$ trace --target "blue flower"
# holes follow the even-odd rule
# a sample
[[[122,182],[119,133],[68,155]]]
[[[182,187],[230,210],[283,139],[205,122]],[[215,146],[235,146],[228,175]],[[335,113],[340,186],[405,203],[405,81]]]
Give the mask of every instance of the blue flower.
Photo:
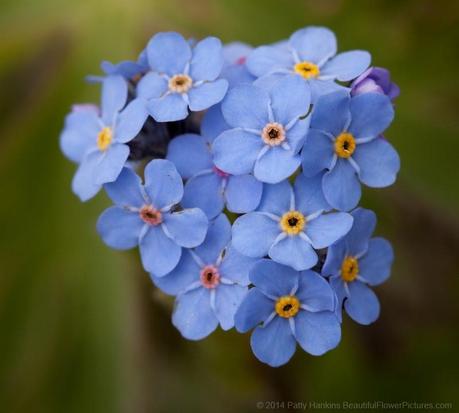
[[[109,76],[103,81],[102,88],[101,117],[93,108],[80,109],[69,114],[66,119],[64,130],[61,135],[60,142],[63,153],[74,162],[79,163],[79,167],[74,177],[72,184],[73,190],[84,202],[97,194],[103,184],[115,181],[120,173],[128,158],[130,150],[126,144],[136,136],[144,125],[147,115],[143,101],[135,99],[125,107],[127,98],[127,83],[121,76]]]
[[[348,232],[352,225],[352,216],[347,213],[323,213],[331,208],[324,199],[321,188],[321,174],[311,179],[301,175],[296,179],[294,192],[287,181],[273,185],[265,185],[261,201],[256,212],[249,213],[238,218],[233,225],[233,244],[236,249],[243,254],[252,257],[263,257],[267,255],[275,261],[292,267],[297,270],[305,270],[313,267],[317,262],[318,258],[314,249],[320,249],[325,248],[334,243]]]
[[[284,44],[258,47],[248,56],[247,63],[248,70],[257,77],[276,78],[293,75],[305,80],[311,87],[313,103],[319,96],[344,88],[334,81],[349,81],[360,75],[370,65],[371,57],[368,52],[357,50],[337,54],[337,44],[335,36],[329,29],[322,27],[308,27],[299,30],[292,34],[287,45]]]
[[[222,69],[224,62],[221,43],[216,37],[209,37],[199,42],[192,48],[189,43],[179,34],[174,32],[156,34],[147,45],[147,56],[151,71],[142,78],[137,87],[138,96],[148,100],[147,108],[151,116],[158,122],[176,121],[184,119],[188,116],[188,108],[192,111],[202,111],[221,101],[225,95],[228,87],[228,82],[224,79],[217,79]]]
[[[231,175],[217,168],[214,163],[212,145],[215,134],[208,135],[207,131],[212,132],[228,127],[223,120],[219,106],[215,106],[207,112],[203,121],[202,136],[194,134],[187,134],[176,137],[169,144],[167,159],[172,160],[183,178],[187,179],[184,196],[182,203],[184,207],[197,207],[203,210],[210,220],[218,215],[226,205],[230,212],[241,213],[252,211],[259,205],[263,188],[263,184],[249,174],[239,175]]]
[[[335,92],[320,98],[314,108],[311,121],[311,126],[302,153],[302,161],[303,173],[307,176],[313,176],[322,171],[327,170],[323,178],[323,189],[325,197],[332,207],[341,210],[350,210],[358,204],[361,194],[360,182],[370,187],[380,188],[391,185],[395,180],[400,167],[400,160],[397,153],[389,142],[380,136],[393,120],[394,110],[389,98],[383,94],[369,93],[359,95],[352,98],[345,92]]]
[[[300,158],[298,153],[302,148],[309,125],[309,116],[305,119],[301,117],[307,114],[310,104],[310,93],[306,84],[296,77],[289,77],[278,82],[269,90],[247,84],[236,87],[230,91],[222,104],[223,116],[232,129],[223,132],[215,141],[213,146],[215,163],[221,170],[234,175],[241,175],[253,172],[254,176],[260,181],[270,183],[277,183],[289,177],[300,166]]]
[[[341,240],[329,247],[321,275],[329,276],[330,284],[334,290],[337,298],[335,310],[340,321],[344,300],[344,307],[349,316],[360,324],[370,324],[378,318],[380,310],[380,306],[377,296],[369,287],[381,284],[390,276],[391,266],[394,258],[392,248],[389,242],[381,237],[370,238],[376,225],[376,217],[373,212],[362,208],[358,208],[352,212],[354,223],[350,232]]]
[[[183,185],[182,180],[173,164],[166,160],[157,159],[150,162],[145,169],[145,186],[141,184],[140,178],[129,168],[124,168],[116,182],[105,185],[106,192],[116,205],[103,212],[98,221],[97,226],[98,231],[106,244],[115,249],[129,249],[139,245],[142,262],[144,267],[147,271],[159,276],[166,274],[176,267],[182,254],[182,247],[191,248],[200,245],[204,240],[208,227],[208,221],[204,213],[197,208],[180,210],[174,207],[181,201],[183,194]]]
[[[238,331],[245,332],[255,327],[251,337],[251,347],[256,357],[261,361],[275,368],[288,362],[295,352],[297,343],[307,352],[313,355],[321,355],[334,348],[339,344],[341,336],[340,324],[333,312],[334,304],[334,295],[328,283],[318,274],[312,271],[297,272],[290,268],[276,263],[266,258],[257,262],[250,271],[250,281],[256,286],[251,289],[241,304],[235,316],[235,326]]]
[[[248,70],[245,64],[247,57],[253,49],[251,46],[240,42],[233,42],[223,46],[223,52],[225,63],[220,76],[228,80],[229,86],[231,88],[244,83],[252,83],[256,78]]]
[[[248,275],[249,270],[256,260],[243,256],[230,246],[231,234],[231,226],[225,215],[221,214],[210,223],[209,229],[204,243],[195,249],[185,251],[177,267],[170,273],[162,277],[152,276],[154,283],[165,292],[177,296],[172,321],[186,339],[198,340],[207,336],[215,330],[219,323],[223,330],[231,329],[234,325],[234,315],[242,300],[247,292],[249,282]]]

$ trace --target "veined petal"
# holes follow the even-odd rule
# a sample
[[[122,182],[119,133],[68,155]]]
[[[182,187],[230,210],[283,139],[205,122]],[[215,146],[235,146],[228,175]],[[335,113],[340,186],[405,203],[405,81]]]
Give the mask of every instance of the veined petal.
[[[168,122],[177,121],[185,119],[188,115],[188,105],[182,98],[181,94],[176,93],[172,93],[163,97],[151,99],[147,105],[147,109],[151,116],[158,122]]]
[[[223,330],[228,330],[234,327],[234,316],[240,304],[247,293],[249,289],[245,286],[236,285],[228,285],[220,284],[215,291],[215,314]]]
[[[302,305],[306,305],[310,311],[318,312],[323,311],[334,311],[334,293],[327,281],[316,272],[308,270],[300,273],[299,280],[299,286],[295,295]]]
[[[204,241],[208,228],[208,220],[204,213],[199,208],[191,208],[170,214],[166,214],[164,218],[163,225],[166,226],[168,232],[177,244],[183,247],[192,248],[196,247]]]
[[[249,71],[255,76],[260,77],[269,74],[278,70],[292,69],[295,63],[292,54],[285,48],[273,46],[261,46],[252,51],[248,56],[246,64]]]
[[[155,71],[162,73],[166,73],[169,75],[182,74],[186,65],[192,59],[192,53],[189,43],[179,34],[175,32],[163,32],[155,35],[149,42],[146,49],[150,67]]]
[[[123,250],[132,248],[138,245],[139,240],[139,236],[144,224],[137,213],[134,213],[117,206],[113,206],[105,210],[100,216],[97,223],[97,230],[105,243],[112,248]]]
[[[309,27],[298,30],[292,34],[289,40],[289,46],[295,50],[298,54],[298,57],[302,60],[318,64],[328,59],[336,54],[337,48],[336,38],[333,32],[324,27],[319,27],[311,26]]]
[[[327,247],[335,242],[348,233],[352,226],[353,218],[349,213],[339,212],[335,213],[324,214],[306,224],[306,234],[310,239],[314,248],[319,249]]]
[[[193,79],[211,81],[215,80],[219,75],[222,69],[224,61],[221,41],[215,37],[207,37],[196,44],[192,52],[193,56],[190,65],[190,75]]]
[[[318,258],[316,253],[310,244],[299,236],[289,236],[272,245],[269,251],[270,258],[277,262],[291,267],[298,271],[305,270],[313,267],[317,262]]]
[[[357,77],[369,67],[371,60],[371,56],[368,52],[359,50],[340,53],[326,63],[321,70],[321,76],[329,76],[340,81],[348,81]]]
[[[281,216],[286,212],[290,210],[291,205],[291,201],[293,197],[293,190],[289,182],[287,180],[276,184],[264,184],[263,189],[263,194],[259,205],[257,211],[269,212],[276,215]]]
[[[228,210],[237,213],[246,213],[255,210],[259,204],[261,199],[263,188],[263,184],[250,174],[244,174],[246,175],[233,176],[227,177],[227,184],[225,192],[225,196]]]
[[[220,102],[224,97],[228,89],[228,84],[227,80],[223,79],[217,79],[219,80],[204,83],[201,85],[191,88],[188,93],[189,101],[189,106],[191,111],[201,111],[206,109]]]
[[[268,298],[256,288],[251,288],[243,300],[235,315],[235,327],[239,332],[244,333],[248,331],[260,323],[266,320],[274,310],[274,302]]]
[[[304,214],[309,215],[321,210],[326,211],[331,210],[332,208],[325,199],[322,188],[322,180],[323,174],[319,174],[311,178],[307,178],[303,174],[299,174],[295,181],[294,188],[296,205],[295,208]]]
[[[273,184],[278,183],[286,179],[294,173],[299,167],[301,163],[301,159],[299,155],[294,153],[292,150],[287,150],[279,146],[269,148],[263,156],[256,160],[254,170],[254,174],[257,179],[263,182]]]
[[[205,139],[199,135],[190,133],[178,136],[171,140],[168,147],[167,159],[173,162],[178,171],[183,178],[187,179],[201,171],[212,168],[213,164],[209,146],[206,143]]]
[[[124,167],[120,174],[115,182],[109,183],[104,185],[107,194],[115,204],[122,207],[131,206],[139,208],[146,203],[142,193],[141,179],[132,169]]]
[[[258,261],[258,259],[245,256],[240,253],[232,246],[227,249],[223,260],[219,268],[219,271],[221,276],[237,283],[241,285],[249,285],[249,272],[254,264]]]

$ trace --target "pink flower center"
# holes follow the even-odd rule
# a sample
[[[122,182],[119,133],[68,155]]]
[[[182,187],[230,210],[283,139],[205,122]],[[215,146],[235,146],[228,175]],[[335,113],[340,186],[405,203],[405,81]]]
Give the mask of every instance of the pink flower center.
[[[203,267],[200,273],[200,280],[202,284],[205,288],[212,289],[217,287],[220,281],[220,275],[217,268],[216,267],[212,265],[208,265],[208,266]]]
[[[223,178],[226,178],[230,176],[231,175],[227,173],[218,168],[219,167],[213,166],[213,168],[212,168],[214,173]]]
[[[162,221],[162,216],[161,212],[150,205],[144,205],[140,210],[139,214],[142,220],[146,223],[150,225],[159,225]]]

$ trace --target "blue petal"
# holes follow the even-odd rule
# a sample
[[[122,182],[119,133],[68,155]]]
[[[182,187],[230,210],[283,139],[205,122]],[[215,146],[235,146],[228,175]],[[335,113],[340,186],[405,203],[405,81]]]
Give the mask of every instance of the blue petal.
[[[87,154],[79,166],[72,180],[72,190],[82,201],[86,201],[95,196],[99,192],[101,185],[94,182],[95,171],[100,161],[102,154],[97,150]]]
[[[94,181],[99,184],[102,184],[115,181],[124,167],[129,156],[130,151],[128,146],[124,144],[114,143],[105,151],[94,171]]]
[[[319,74],[324,77],[330,77],[342,81],[348,81],[357,77],[369,67],[371,60],[371,56],[368,52],[359,50],[351,51],[340,53],[326,63]]]
[[[384,282],[390,276],[391,268],[394,258],[393,250],[391,244],[385,239],[377,237],[370,240],[368,251],[359,261],[359,275],[372,286],[378,285]]]
[[[221,105],[214,105],[206,111],[203,117],[201,124],[201,133],[208,143],[212,143],[216,137],[220,135],[224,131],[230,128],[223,117],[221,109]]]
[[[315,176],[324,170],[330,167],[334,154],[333,143],[330,138],[320,131],[318,130],[310,129],[304,146],[302,152],[302,162],[303,174],[309,177]]]
[[[131,206],[139,208],[143,206],[146,202],[142,194],[141,181],[140,177],[130,168],[123,168],[123,169],[116,181],[112,183],[105,184],[104,187],[109,197],[116,205],[124,207]]]
[[[158,98],[166,92],[168,88],[168,83],[166,79],[158,74],[153,72],[149,72],[140,80],[137,86],[137,96],[140,98],[147,99]]]
[[[390,124],[394,117],[394,111],[393,106],[389,98],[383,94],[375,93],[365,93],[352,98],[350,104],[350,108],[352,119],[349,128],[349,132],[353,134],[356,138],[374,138],[381,134]]]
[[[80,163],[90,147],[95,147],[97,136],[101,128],[101,122],[95,110],[91,109],[89,110],[79,110],[71,113],[66,117],[65,128],[60,137],[60,147],[65,156],[74,162]]]
[[[126,102],[128,94],[128,89],[126,81],[122,76],[115,75],[106,77],[103,82],[102,89],[101,106],[102,118],[105,124],[109,126],[113,125],[115,116],[124,106]]]
[[[343,303],[347,296],[347,292],[345,288],[345,282],[339,277],[335,277],[330,279],[330,285],[335,293],[335,304],[334,313],[340,323],[342,322]]]
[[[182,180],[173,163],[167,160],[155,159],[147,164],[144,171],[145,181],[145,188],[146,192],[150,198],[153,205],[159,209],[171,206],[179,203],[183,196],[183,185]]]
[[[358,281],[353,282],[348,284],[350,295],[348,299],[344,303],[345,310],[353,320],[360,324],[367,325],[373,323],[379,317],[380,309],[379,300],[373,291],[366,285]]]
[[[356,207],[361,197],[361,187],[354,168],[352,166],[348,160],[339,158],[338,159],[333,169],[325,174],[322,181],[324,194],[325,198],[331,206],[339,210],[346,211]]]
[[[274,310],[274,302],[268,298],[256,288],[251,288],[243,300],[235,315],[235,327],[239,332],[244,333],[248,331],[260,323],[266,320]]]
[[[280,229],[278,223],[264,215],[256,212],[252,212],[240,217],[234,222],[232,231],[233,241],[233,246],[241,253],[247,256],[255,258],[266,256],[275,239],[280,234]]]
[[[281,216],[285,213],[290,210],[290,203],[293,196],[293,191],[290,184],[287,180],[276,184],[265,184],[263,187],[263,194],[259,205],[256,211],[262,211],[267,212]]]
[[[208,228],[208,220],[204,213],[199,208],[192,208],[169,214],[164,217],[163,226],[167,227],[167,232],[178,245],[188,248],[193,248],[199,246],[204,241]]]
[[[318,259],[317,255],[309,243],[298,236],[288,236],[273,245],[272,245],[269,251],[270,258],[279,263],[287,265],[299,271],[311,268],[316,264]]]
[[[155,285],[167,294],[173,295],[177,295],[194,282],[199,281],[200,277],[200,268],[187,250],[184,250],[178,264],[172,271],[160,277],[150,274],[150,276]]]
[[[215,37],[207,37],[196,44],[196,45],[193,49],[193,56],[190,65],[190,75],[193,80],[200,80],[213,81],[218,77],[222,69],[224,61],[221,41]]]
[[[235,42],[226,43],[223,47],[223,51],[224,59],[226,64],[236,64],[242,59],[246,58],[250,53],[253,49],[253,47],[245,43],[235,41]]]
[[[188,105],[183,98],[181,94],[175,93],[171,93],[173,94],[165,95],[164,97],[152,99],[147,103],[147,109],[152,117],[158,122],[168,122],[177,121],[185,119],[188,115]]]
[[[365,184],[370,187],[377,188],[387,187],[395,182],[397,174],[400,168],[400,160],[399,156],[393,147],[386,139],[379,137],[370,142],[358,145],[353,155],[353,158],[360,168],[359,179]]]
[[[246,213],[255,210],[259,204],[261,199],[263,188],[263,184],[257,180],[251,175],[245,174],[247,175],[232,176],[228,177],[225,193],[226,201],[228,210],[235,213]]]
[[[311,62],[318,64],[328,59],[336,54],[337,48],[336,38],[333,32],[324,27],[317,27],[311,26],[299,30],[292,34],[289,40],[290,47],[296,50],[301,60]]]
[[[275,121],[285,125],[294,119],[298,118],[307,114],[309,110],[311,93],[309,88],[302,78],[293,75],[291,76],[287,76],[278,81],[270,91],[271,103]]]
[[[221,77],[227,80],[229,85],[229,88],[233,88],[240,85],[245,84],[252,84],[255,79],[255,77],[250,73],[245,65],[238,64],[234,65],[231,65],[223,68],[221,75]]]
[[[223,330],[228,330],[234,327],[234,316],[240,304],[248,291],[248,288],[240,285],[228,285],[220,284],[215,291],[215,314],[218,319]]]
[[[297,170],[301,163],[301,159],[299,155],[294,153],[292,150],[286,150],[279,146],[269,148],[265,154],[256,160],[254,170],[254,174],[257,179],[263,182],[273,184],[278,183],[289,177]]]
[[[311,117],[309,115],[307,118],[298,120],[287,132],[286,139],[289,146],[290,146],[294,153],[298,153],[303,147],[307,137],[310,125],[310,121]]]
[[[252,266],[249,276],[251,282],[264,294],[271,297],[279,297],[291,294],[298,287],[299,277],[299,273],[291,268],[268,259],[261,259]]]
[[[207,82],[201,85],[191,88],[188,93],[189,101],[189,106],[191,111],[201,111],[206,109],[220,102],[224,97],[228,89],[228,82],[224,79],[220,79],[212,82]]]
[[[204,338],[214,331],[218,325],[218,321],[210,305],[210,293],[208,289],[200,288],[182,295],[177,298],[176,304],[172,318],[172,323],[181,333],[184,337],[190,340],[199,340]]]
[[[326,311],[334,311],[334,293],[327,281],[314,271],[302,271],[299,277],[299,285],[298,290],[295,295],[302,305],[306,305],[309,311],[315,312]]]
[[[350,109],[350,100],[349,93],[345,91],[338,91],[322,96],[317,101],[317,103],[313,109],[311,123],[311,128],[327,132],[334,136],[338,136],[349,124],[351,118]],[[308,137],[309,140],[310,133]]]
[[[260,151],[263,146],[263,143],[260,137],[254,134],[237,129],[232,129],[224,132],[213,142],[214,163],[218,168],[228,173],[237,175],[246,174],[252,172],[255,162]]]
[[[334,348],[338,345],[341,339],[341,327],[339,321],[333,313],[328,311],[316,313],[312,313],[307,311],[300,311],[295,318],[295,335],[298,342],[303,349],[310,354],[317,356],[321,355]]]
[[[141,258],[143,266],[147,272],[149,272],[158,277],[160,277],[172,271],[177,265],[182,254],[182,249],[173,240],[166,236],[161,226],[151,226],[146,233],[141,239],[139,245]]]
[[[117,142],[126,143],[130,141],[136,137],[143,127],[148,116],[148,113],[146,109],[146,102],[142,99],[133,99],[119,115],[115,129],[115,139]]]
[[[185,193],[181,204],[186,208],[194,207],[199,208],[206,214],[210,220],[220,214],[224,208],[224,200],[222,182],[222,178],[212,172],[210,172],[205,174],[199,175],[188,180],[185,186]]]
[[[338,275],[340,274],[342,262],[346,255],[346,251],[345,240],[341,240],[328,247],[326,259],[321,272],[323,276],[327,277],[334,275]]]
[[[323,174],[319,174],[311,178],[308,178],[301,174],[296,178],[294,186],[295,198],[295,209],[301,211],[303,214],[308,215],[321,210],[327,211],[332,209],[324,197],[322,189],[322,178]]]
[[[114,206],[105,210],[100,216],[97,223],[97,230],[105,243],[112,248],[121,250],[133,248],[138,245],[140,232],[145,224],[140,218],[138,213],[128,211],[118,206]]]
[[[289,361],[295,352],[296,348],[296,341],[290,329],[289,323],[287,319],[279,317],[275,317],[266,327],[257,327],[252,334],[251,339],[251,348],[256,357],[261,361],[273,367],[277,367],[286,363]]]
[[[215,264],[224,249],[229,243],[231,239],[231,225],[226,215],[221,214],[210,223],[206,237],[203,243],[195,249],[196,254],[200,257],[204,264]]]
[[[353,222],[353,218],[350,214],[342,212],[334,213],[324,214],[306,224],[306,233],[312,242],[313,247],[316,249],[321,249],[329,246],[348,233],[352,226]]]
[[[352,228],[344,239],[346,247],[346,253],[355,256],[359,255],[366,251],[368,247],[368,243],[376,225],[376,216],[374,212],[370,210],[361,208],[358,208],[351,213],[354,219]]]
[[[174,32],[163,32],[155,35],[149,42],[147,46],[147,51],[148,61],[152,69],[158,72],[170,75],[180,74],[184,72],[185,67],[191,59],[192,55],[191,49],[188,42],[179,34]]]
[[[249,71],[255,76],[260,77],[279,70],[292,69],[295,63],[292,54],[286,49],[273,46],[261,46],[252,51],[249,55],[247,59],[246,65]]]
[[[261,130],[269,122],[268,113],[268,107],[270,100],[268,93],[264,90],[255,86],[249,85],[241,85],[229,91],[222,104],[222,112],[225,119],[228,124],[233,127],[240,127]]]
[[[213,168],[212,158],[209,147],[202,136],[194,134],[185,134],[176,137],[170,141],[168,148],[167,159],[173,162],[178,171],[183,178],[187,179],[201,171]]]
[[[322,80],[319,78],[315,79],[309,79],[308,83],[311,89],[312,103],[314,104],[321,97],[325,95],[337,92],[345,92],[349,94],[351,89],[341,85],[332,80]]]
[[[254,264],[259,259],[245,256],[241,254],[231,245],[226,251],[224,258],[219,268],[220,275],[223,277],[242,285],[249,285],[249,272]]]

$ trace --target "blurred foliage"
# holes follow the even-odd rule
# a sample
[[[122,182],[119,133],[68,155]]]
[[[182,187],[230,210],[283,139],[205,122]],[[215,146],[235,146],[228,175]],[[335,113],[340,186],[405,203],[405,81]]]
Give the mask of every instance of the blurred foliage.
[[[282,0],[73,0],[2,0],[0,7],[0,188],[0,411],[5,412],[229,412],[254,410],[258,400],[328,401],[361,400],[456,402],[459,383],[459,277],[459,181],[457,157],[459,150],[459,82],[456,77],[459,60],[459,2],[446,0],[302,1]],[[318,359],[298,351],[289,366],[273,370],[256,362],[249,349],[248,335],[218,332],[198,344],[183,340],[170,323],[171,303],[153,288],[146,274],[140,269],[137,252],[121,253],[104,247],[94,230],[95,219],[107,203],[103,196],[82,205],[69,190],[74,167],[58,151],[58,136],[66,113],[74,102],[98,101],[98,87],[82,82],[87,73],[99,73],[98,64],[103,58],[114,61],[135,57],[150,36],[159,30],[176,30],[197,38],[212,34],[226,41],[241,40],[255,45],[285,38],[296,29],[309,24],[326,25],[336,31],[341,50],[359,48],[371,50],[374,64],[389,67],[402,89],[395,121],[386,135],[398,149],[403,162],[399,181],[391,190],[367,190],[362,204],[375,210],[380,218],[377,233],[393,240],[397,258],[391,281],[378,288],[383,311],[379,322],[367,328],[345,321],[341,347]]]

